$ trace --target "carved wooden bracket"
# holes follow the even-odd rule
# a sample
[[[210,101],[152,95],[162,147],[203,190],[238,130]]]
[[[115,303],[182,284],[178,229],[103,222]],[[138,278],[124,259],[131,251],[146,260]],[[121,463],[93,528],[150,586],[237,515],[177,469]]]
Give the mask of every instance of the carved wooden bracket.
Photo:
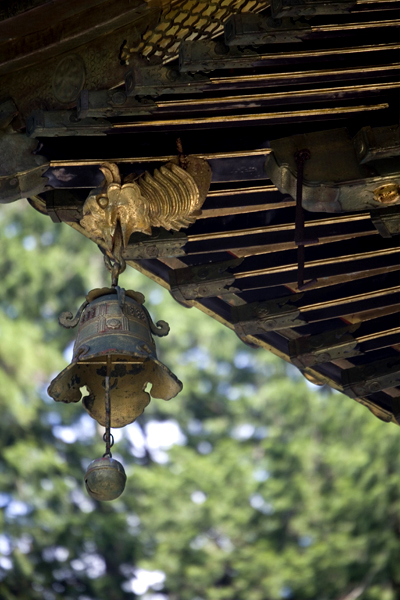
[[[103,187],[92,190],[83,207],[83,217],[80,222],[87,232],[106,243],[110,251],[112,251],[114,237],[118,222],[121,227],[123,246],[127,247],[131,234],[138,232],[148,235],[152,235],[152,227],[161,227],[167,230],[180,230],[193,224],[201,213],[201,208],[206,198],[211,181],[211,170],[207,162],[198,158],[186,157],[185,162],[185,170],[176,163],[170,162],[156,170],[152,176],[147,172],[138,178],[127,176],[123,182],[118,167],[115,163],[104,162],[100,168],[106,178]]]

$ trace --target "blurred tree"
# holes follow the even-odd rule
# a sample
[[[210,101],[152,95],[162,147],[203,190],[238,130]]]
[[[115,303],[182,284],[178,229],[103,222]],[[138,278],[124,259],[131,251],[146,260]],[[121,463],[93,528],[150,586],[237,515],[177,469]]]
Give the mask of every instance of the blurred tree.
[[[92,243],[64,225],[57,226],[21,202],[1,209],[0,308],[0,520],[0,598],[6,600],[126,600],[137,595],[149,600],[278,600],[284,598],[331,600],[400,600],[400,477],[397,458],[400,448],[400,436],[397,427],[384,425],[349,399],[326,390],[316,391],[291,367],[268,353],[247,348],[232,333],[194,309],[187,310],[177,305],[167,293],[130,269],[121,278],[121,285],[145,292],[151,313],[170,322],[172,334],[158,342],[159,356],[184,382],[184,391],[169,403],[154,400],[138,422],[122,430],[114,430],[117,443],[114,455],[124,463],[128,477],[126,492],[115,503],[96,503],[83,492],[83,474],[89,461],[104,454],[101,433],[80,405],[56,405],[45,392],[52,375],[67,365],[71,333],[58,327],[57,314],[76,308],[90,288],[103,286],[109,280],[100,254]]]

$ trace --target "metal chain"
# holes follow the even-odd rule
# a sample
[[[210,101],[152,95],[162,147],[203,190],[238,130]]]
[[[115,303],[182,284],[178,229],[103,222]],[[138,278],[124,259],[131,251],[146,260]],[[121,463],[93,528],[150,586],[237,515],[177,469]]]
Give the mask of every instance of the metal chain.
[[[117,287],[118,283],[119,275],[124,272],[126,268],[126,264],[125,260],[121,257],[121,262],[115,258],[111,258],[105,254],[104,258],[104,262],[106,267],[111,274],[112,284],[111,282],[112,287]]]
[[[104,255],[104,260],[106,268],[110,271],[112,279],[112,287],[117,287],[119,275],[125,271],[126,267],[126,263],[122,255],[123,251],[123,244],[121,227],[118,221],[114,236],[114,240],[112,252],[108,254]]]
[[[105,432],[103,436],[103,440],[106,445],[106,451],[103,456],[112,458],[111,448],[114,444],[114,438],[110,431],[111,427],[111,407],[110,390],[111,358],[107,356],[107,373],[104,386],[105,392]]]

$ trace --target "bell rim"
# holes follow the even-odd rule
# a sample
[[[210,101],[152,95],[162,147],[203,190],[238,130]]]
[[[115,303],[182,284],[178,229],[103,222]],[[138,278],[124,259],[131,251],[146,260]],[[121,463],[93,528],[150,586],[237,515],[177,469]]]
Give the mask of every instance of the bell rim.
[[[59,373],[50,383],[47,389],[47,392],[52,399],[57,402],[65,402],[66,404],[83,401],[84,397],[80,391],[80,398],[75,401],[70,400],[70,401],[63,400],[61,397],[57,399],[51,394],[52,389],[57,383],[61,383],[68,376],[70,381],[72,375],[71,371],[77,368],[81,363],[83,367],[86,361],[75,361],[77,362],[72,362]],[[166,400],[167,401],[177,396],[183,390],[183,383],[178,378],[167,366],[157,359],[149,355],[144,360],[141,364],[145,364],[147,362],[154,362],[159,369],[176,384],[177,391]],[[158,396],[153,396],[150,391],[149,396],[150,398],[161,399],[165,400],[165,399]],[[85,381],[79,387],[81,388],[85,386]],[[68,386],[63,386],[65,390]],[[125,364],[123,362],[116,364]],[[106,367],[106,362],[104,364]]]

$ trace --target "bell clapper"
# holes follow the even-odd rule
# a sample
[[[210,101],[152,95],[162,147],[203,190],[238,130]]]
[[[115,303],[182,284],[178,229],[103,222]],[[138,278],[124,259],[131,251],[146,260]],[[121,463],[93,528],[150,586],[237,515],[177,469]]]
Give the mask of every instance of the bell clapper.
[[[114,438],[110,431],[111,425],[111,403],[110,392],[116,385],[116,381],[113,386],[110,385],[111,367],[111,357],[107,355],[107,372],[103,386],[105,390],[105,431],[103,438],[106,445],[106,451],[102,458],[93,460],[89,466],[85,475],[85,482],[86,488],[90,496],[95,499],[101,501],[109,501],[118,498],[124,490],[126,481],[126,475],[122,464],[118,461],[112,458],[111,448],[114,444]]]

